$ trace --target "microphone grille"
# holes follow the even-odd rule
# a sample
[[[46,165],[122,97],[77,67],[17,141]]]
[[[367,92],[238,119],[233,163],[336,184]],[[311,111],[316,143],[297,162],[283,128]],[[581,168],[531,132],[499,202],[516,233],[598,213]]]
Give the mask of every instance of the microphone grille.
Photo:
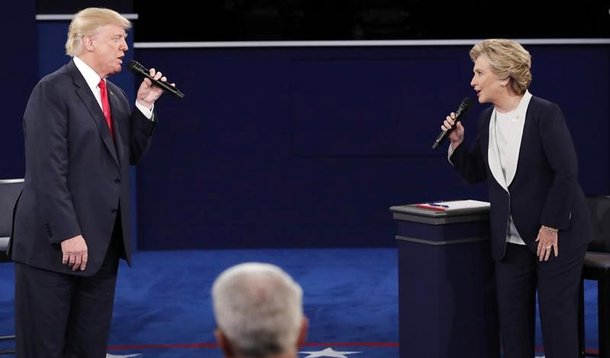
[[[128,64],[128,69],[133,71],[135,70],[142,69],[143,67],[141,64],[134,60],[130,60]]]
[[[471,105],[471,101],[469,97],[465,97],[460,104],[459,107],[456,112],[456,116],[458,117],[463,114],[469,109]]]
[[[466,109],[470,107],[471,105],[471,101],[469,97],[465,97],[462,101],[460,107],[461,108]]]

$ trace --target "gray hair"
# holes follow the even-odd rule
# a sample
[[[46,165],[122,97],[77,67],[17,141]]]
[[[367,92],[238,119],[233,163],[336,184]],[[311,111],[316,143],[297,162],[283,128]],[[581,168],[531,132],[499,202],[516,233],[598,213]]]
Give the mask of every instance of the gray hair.
[[[480,55],[487,57],[489,61],[492,71],[501,79],[510,78],[510,87],[516,93],[521,95],[525,93],[532,80],[531,67],[531,55],[523,46],[513,40],[503,39],[486,39],[475,44],[470,51],[470,57],[474,63]]]
[[[212,286],[212,295],[213,307],[217,326],[227,338],[235,350],[243,356],[259,358],[281,353],[289,350],[296,346],[303,320],[302,289],[287,273],[277,266],[272,264],[256,262],[248,262],[233,266],[220,274]]]
[[[115,24],[123,27],[127,32],[131,27],[131,23],[128,19],[111,9],[95,7],[89,7],[77,13],[73,18],[69,26],[68,35],[67,40],[65,44],[66,54],[72,57],[79,55],[82,50],[82,40],[85,36],[94,34],[99,27],[111,24]]]

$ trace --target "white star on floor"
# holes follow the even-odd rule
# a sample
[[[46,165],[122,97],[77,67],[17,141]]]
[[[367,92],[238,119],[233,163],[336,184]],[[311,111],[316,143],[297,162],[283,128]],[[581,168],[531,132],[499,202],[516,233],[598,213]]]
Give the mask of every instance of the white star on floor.
[[[298,353],[309,354],[302,358],[306,358],[325,357],[344,358],[348,358],[347,355],[350,354],[358,354],[363,353],[358,351],[335,351],[333,348],[329,347],[321,351],[301,351]]]
[[[106,353],[106,358],[124,358],[139,357],[143,355],[138,353],[139,354],[121,355],[114,355]]]

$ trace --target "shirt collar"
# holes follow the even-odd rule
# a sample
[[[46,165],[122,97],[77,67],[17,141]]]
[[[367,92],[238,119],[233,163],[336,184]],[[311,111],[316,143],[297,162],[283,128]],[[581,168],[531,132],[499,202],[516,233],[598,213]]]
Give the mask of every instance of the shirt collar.
[[[100,81],[101,77],[87,64],[82,60],[76,56],[74,56],[73,59],[76,66],[84,78],[87,84],[95,94],[95,91],[97,91],[97,87]]]

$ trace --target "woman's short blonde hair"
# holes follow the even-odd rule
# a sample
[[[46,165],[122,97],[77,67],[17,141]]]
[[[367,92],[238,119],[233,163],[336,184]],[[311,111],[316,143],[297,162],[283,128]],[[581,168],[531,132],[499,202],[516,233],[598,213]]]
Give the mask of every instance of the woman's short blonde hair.
[[[493,72],[501,79],[511,79],[510,86],[513,91],[518,94],[524,94],[528,88],[532,80],[531,67],[531,55],[523,46],[513,40],[503,39],[487,39],[481,41],[474,45],[470,51],[470,56],[473,62],[480,56],[485,56],[489,61]]]

